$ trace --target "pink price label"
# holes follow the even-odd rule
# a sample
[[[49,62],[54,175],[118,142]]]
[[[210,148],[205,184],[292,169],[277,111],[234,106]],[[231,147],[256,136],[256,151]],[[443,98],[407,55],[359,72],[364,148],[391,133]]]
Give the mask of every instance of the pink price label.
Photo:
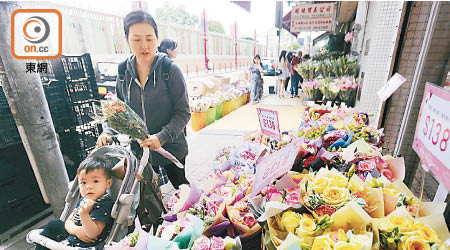
[[[257,108],[257,112],[259,120],[261,130],[263,134],[271,137],[279,141],[281,141],[281,135],[279,126],[278,115],[277,111],[270,110],[259,108]]]
[[[423,164],[424,164],[431,170],[438,180],[450,190],[450,147],[449,143],[450,135],[450,111],[448,107],[450,107],[450,92],[443,89],[431,83],[427,83],[425,89],[417,124],[414,138],[413,147],[419,156]]]

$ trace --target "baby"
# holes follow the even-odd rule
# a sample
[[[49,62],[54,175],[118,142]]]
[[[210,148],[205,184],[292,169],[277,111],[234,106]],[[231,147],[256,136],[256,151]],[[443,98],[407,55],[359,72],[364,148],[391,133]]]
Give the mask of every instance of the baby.
[[[49,222],[45,227],[41,234],[58,242],[65,241],[71,246],[78,247],[90,247],[95,246],[106,239],[109,234],[113,221],[110,215],[114,203],[109,196],[106,191],[112,185],[111,170],[107,165],[105,158],[101,157],[87,157],[80,165],[77,171],[78,182],[80,191],[82,197],[77,203],[73,212],[65,222],[56,219]],[[35,249],[48,249],[39,245]]]

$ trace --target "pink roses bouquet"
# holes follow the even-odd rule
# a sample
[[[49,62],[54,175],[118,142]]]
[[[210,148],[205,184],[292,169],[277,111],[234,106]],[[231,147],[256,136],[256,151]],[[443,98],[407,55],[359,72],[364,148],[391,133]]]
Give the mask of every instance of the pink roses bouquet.
[[[234,204],[234,206],[227,206],[227,213],[230,220],[236,230],[242,234],[241,237],[242,238],[252,235],[256,232],[260,230],[261,228],[257,222],[257,221],[253,214],[249,211],[248,206],[249,203],[247,199],[242,199]]]

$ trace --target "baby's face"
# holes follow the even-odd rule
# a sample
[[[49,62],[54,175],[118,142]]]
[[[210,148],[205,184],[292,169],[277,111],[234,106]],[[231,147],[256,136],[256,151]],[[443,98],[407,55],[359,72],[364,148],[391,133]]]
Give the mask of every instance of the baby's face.
[[[78,179],[79,186],[80,188],[81,196],[87,199],[96,200],[105,194],[107,189],[111,186],[113,180],[107,177],[103,169],[94,169],[86,173],[86,170],[82,170],[79,174]]]

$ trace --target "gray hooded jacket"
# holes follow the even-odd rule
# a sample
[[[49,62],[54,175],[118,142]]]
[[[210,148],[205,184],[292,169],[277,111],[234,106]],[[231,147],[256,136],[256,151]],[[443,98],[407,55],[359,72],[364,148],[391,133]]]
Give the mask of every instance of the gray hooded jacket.
[[[190,119],[190,112],[185,80],[179,67],[174,63],[171,64],[168,85],[163,78],[162,65],[163,58],[168,56],[162,53],[156,53],[155,58],[148,76],[148,79],[143,89],[138,83],[139,80],[136,65],[136,58],[134,55],[127,59],[125,75],[123,81],[117,80],[116,87],[117,97],[129,105],[145,122],[149,133],[154,134],[158,137],[161,143],[162,147],[174,155],[179,160],[185,158],[188,153],[188,146],[183,132],[186,125]],[[152,151],[152,165],[166,165],[171,163],[170,161],[158,153]],[[113,133],[111,129],[105,127],[105,132]]]

